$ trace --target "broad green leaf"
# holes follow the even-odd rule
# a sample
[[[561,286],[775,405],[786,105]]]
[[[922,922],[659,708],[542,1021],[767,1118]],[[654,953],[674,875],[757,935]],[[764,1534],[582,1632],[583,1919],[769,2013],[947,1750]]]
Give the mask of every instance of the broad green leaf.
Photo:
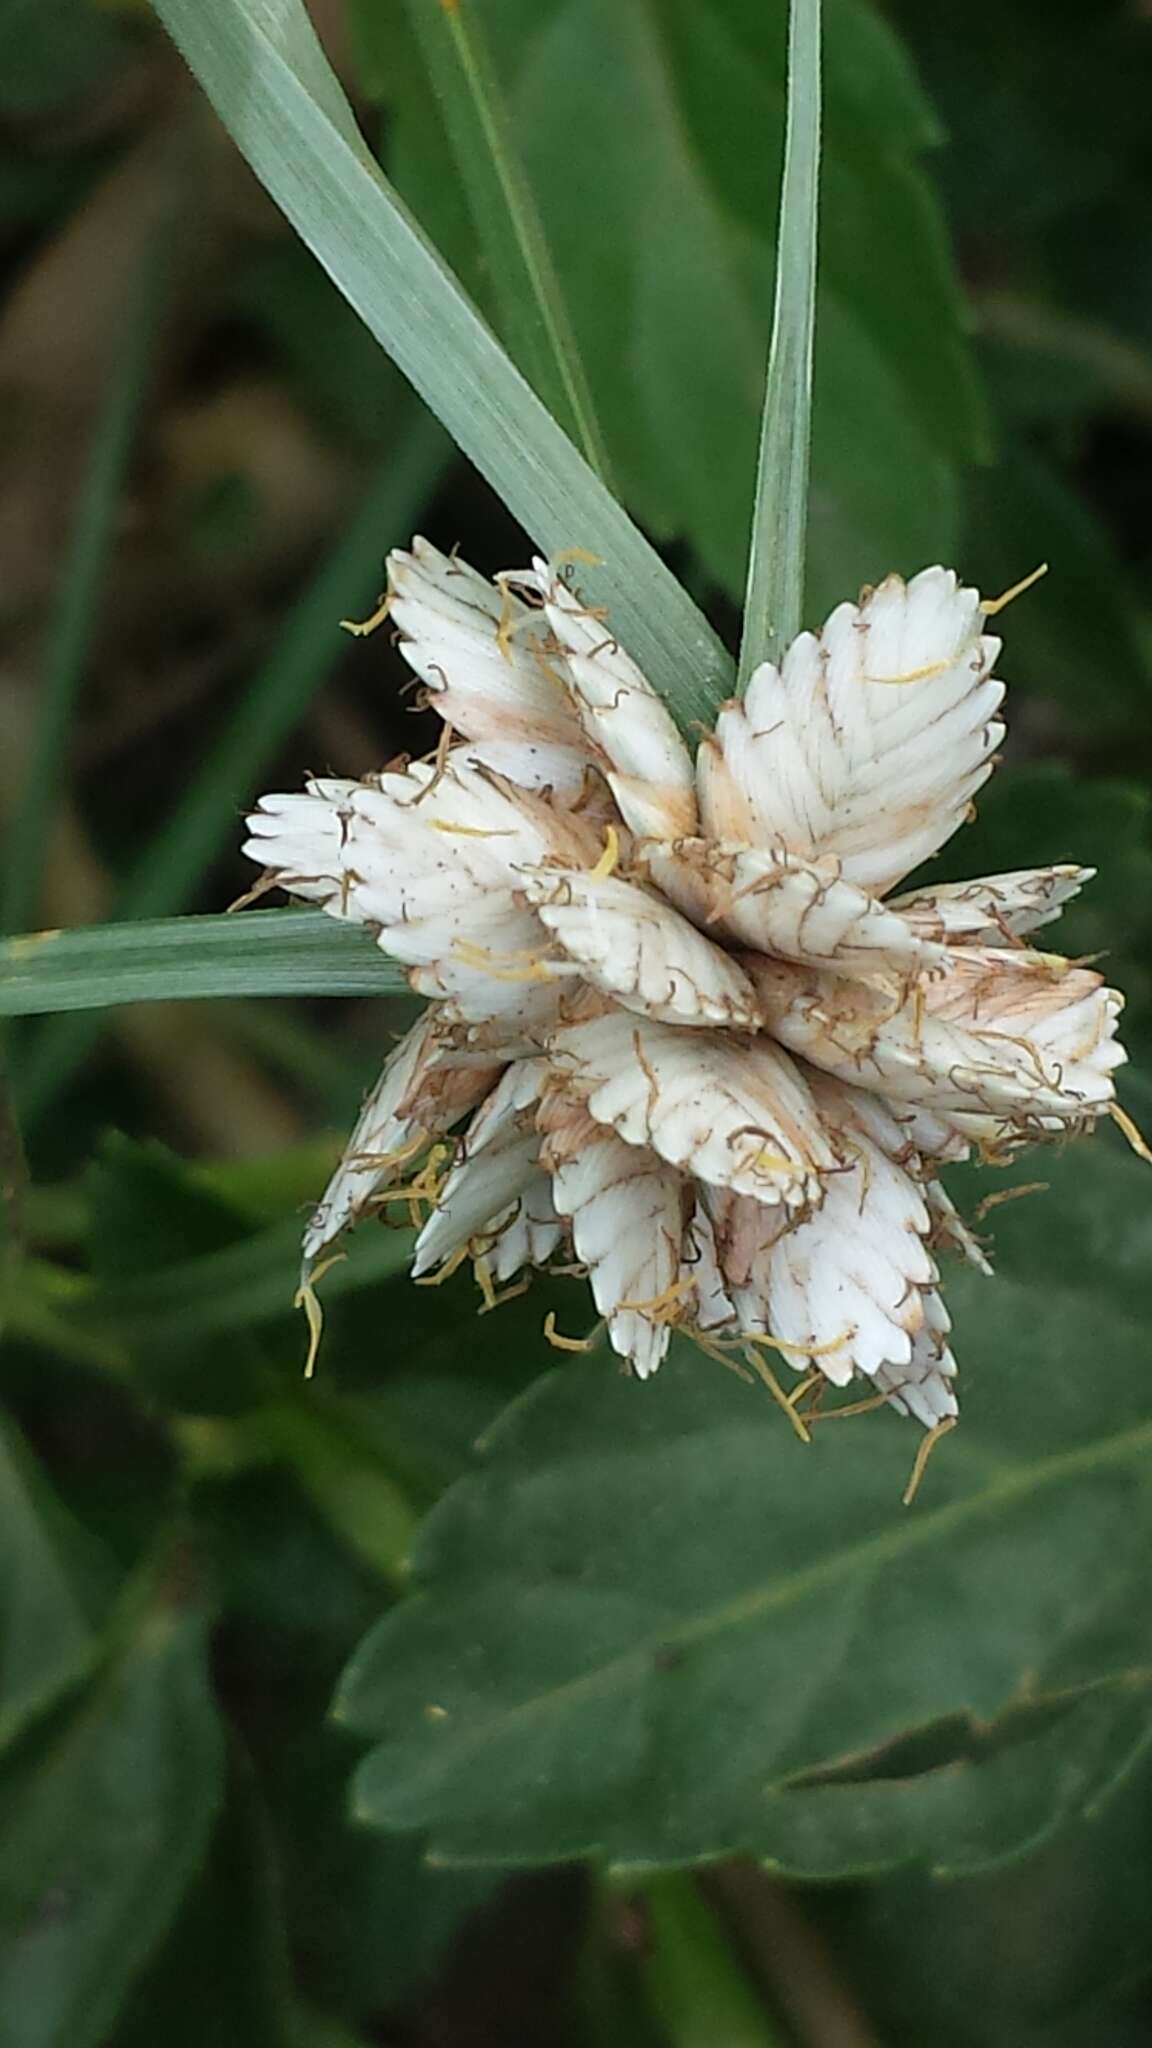
[[[745,1848],[790,1870],[822,1876],[916,1860],[963,1869],[1020,1850],[1119,1776],[1145,1736],[1152,1668],[1143,1586],[1152,1522],[1152,1427],[1145,1330],[1151,1292],[1142,1239],[1117,1237],[1093,1269],[1082,1246],[1077,1156],[1028,1160],[1028,1175],[1054,1184],[1012,1218],[1031,1244],[993,1282],[950,1276],[965,1416],[937,1454],[913,1509],[899,1505],[918,1436],[890,1413],[818,1430],[810,1448],[798,1446],[769,1402],[684,1347],[648,1388],[618,1378],[603,1360],[553,1372],[507,1413],[477,1470],[434,1511],[416,1554],[416,1593],[381,1623],[353,1663],[340,1697],[343,1718],[378,1742],[358,1778],[357,1812],[380,1825],[428,1830],[437,1856],[518,1863],[595,1852],[617,1865],[677,1864]],[[1148,1199],[1146,1171],[1102,1138],[1098,1167],[1103,1214],[1119,1218]]]
[[[733,598],[743,593],[767,336],[784,107],[785,0],[635,0],[550,0],[546,6],[493,8],[489,20],[503,74],[515,79],[520,143],[565,289],[613,459],[633,509],[661,533],[689,538]],[[821,280],[817,316],[808,615],[813,620],[862,581],[954,554],[959,508],[956,464],[984,447],[983,412],[940,214],[918,159],[935,126],[892,33],[862,0],[834,0],[827,17]],[[436,109],[415,96],[390,9],[362,0],[357,13],[374,89],[391,89],[390,163],[426,228],[460,244],[443,139],[436,145]]]
[[[776,254],[775,304],[768,362],[748,566],[739,675],[745,686],[762,661],[780,661],[803,622],[810,456],[821,121],[821,0],[790,0],[785,148]]]
[[[155,0],[157,11],[258,176],[350,302],[449,432],[546,553],[577,543],[603,559],[584,579],[591,598],[608,604],[614,627],[682,718],[706,714],[730,688],[731,664],[706,621],[529,388],[379,171],[321,51],[301,0]]]
[[[403,972],[383,956],[362,929],[342,925],[321,912],[289,910],[181,918],[31,933],[0,944],[0,1017],[106,1007],[130,1002],[262,995],[407,995]]]
[[[57,1717],[35,1745],[26,1745],[0,1778],[0,2037],[26,2048],[98,2048],[125,1994],[167,1926],[206,1847],[219,1793],[222,1740],[207,1680],[203,1618],[175,1583],[158,1589],[121,1651],[75,1707]]]
[[[840,1952],[889,2038],[931,2040],[945,2048],[1043,2048],[1055,2040],[1065,2045],[1110,2038],[1099,2000],[1145,1977],[1147,1962],[1147,1895],[1152,1876],[1152,1759],[1146,1759],[1119,1795],[1012,1867],[960,1882],[940,1882],[908,1874],[865,1889],[838,1930]]]
[[[160,1953],[134,1991],[115,2033],[115,2048],[225,2048],[305,2048],[297,2019],[280,1871],[273,1828],[246,1758],[234,1752],[227,1798],[205,1862]]]
[[[5,1561],[0,1587],[0,1744],[7,1745],[24,1724],[84,1670],[92,1658],[97,1640],[84,1584],[77,1571],[77,1548],[80,1538],[10,1422],[0,1426],[0,1553]]]

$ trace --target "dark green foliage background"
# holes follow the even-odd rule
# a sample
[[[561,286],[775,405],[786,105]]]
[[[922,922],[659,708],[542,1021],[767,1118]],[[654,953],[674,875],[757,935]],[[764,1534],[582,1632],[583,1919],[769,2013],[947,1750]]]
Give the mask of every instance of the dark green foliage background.
[[[953,2048],[1125,2048],[1147,2037],[1151,1866],[1152,1180],[1112,1131],[999,1176],[955,1175],[963,1206],[1018,1181],[1050,1186],[993,1213],[998,1279],[951,1278],[965,1418],[903,1509],[916,1432],[888,1411],[795,1441],[765,1396],[683,1346],[651,1388],[618,1378],[605,1354],[556,1362],[540,1326],[583,1327],[580,1287],[555,1280],[484,1319],[462,1278],[436,1293],[406,1282],[407,1233],[366,1229],[324,1286],[329,1320],[319,1377],[305,1384],[292,1300],[299,1224],[403,1009],[374,999],[350,950],[347,1003],[196,1005],[256,1089],[273,1088],[292,1142],[214,1147],[179,1099],[206,1070],[78,1019],[21,1025],[6,1046],[32,1177],[8,1128],[0,1526],[0,2041],[15,2048],[363,2048],[364,2043],[707,2042],[815,2041],[788,2001],[789,1969],[753,1998],[714,1895],[669,1874],[743,1855],[773,1874],[872,2040]],[[1101,872],[1061,929],[1066,951],[1101,956],[1128,997],[1126,1102],[1148,1126],[1152,1102],[1152,24],[1138,9],[1014,0],[826,0],[827,104],[808,613],[811,619],[866,580],[942,558],[993,591],[1048,559],[1050,576],[1005,617],[1012,725],[1005,764],[943,868],[951,876],[1074,858]],[[85,828],[124,916],[220,908],[244,883],[230,846],[245,797],[363,740],[384,757],[408,738],[392,656],[336,644],[339,612],[371,605],[381,553],[417,526],[495,569],[523,551],[503,512],[461,468],[310,259],[265,215],[144,10],[77,0],[0,0],[0,240],[19,288],[144,142],[163,136],[176,209],[132,464],[109,500],[115,532],[57,799]],[[769,308],[784,87],[783,0],[464,0],[482,12],[623,496],[731,644],[742,586]],[[314,10],[381,160],[495,325],[500,313],[413,25],[418,0],[338,0]],[[303,537],[273,548],[278,507],[227,454],[159,496],[179,409],[229,377],[256,381],[336,481]],[[222,685],[103,775],[85,754],[116,673],[145,698],[181,648],[223,647]],[[18,671],[67,592],[64,525],[43,586],[0,601]],[[11,513],[11,451],[49,429],[18,391],[0,320],[0,506]],[[526,2014],[497,1979],[557,1915],[567,1931]],[[646,1938],[618,1939],[621,1901],[638,1901]],[[592,1877],[505,1879],[587,1861]],[[146,611],[148,575],[173,599]]]

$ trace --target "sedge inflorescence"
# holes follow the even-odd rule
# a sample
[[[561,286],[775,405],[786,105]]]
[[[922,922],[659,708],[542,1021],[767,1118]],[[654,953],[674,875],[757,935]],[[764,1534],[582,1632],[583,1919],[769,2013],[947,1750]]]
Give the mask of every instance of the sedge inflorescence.
[[[369,928],[429,1005],[388,1059],[304,1238],[304,1278],[361,1212],[397,1202],[419,1222],[413,1272],[435,1278],[470,1256],[489,1304],[539,1266],[574,1263],[585,1273],[612,1347],[640,1378],[656,1371],[677,1328],[725,1356],[782,1357],[809,1390],[857,1382],[935,1431],[957,1412],[938,1255],[947,1246],[987,1271],[986,1255],[939,1182],[940,1166],[970,1155],[1003,1162],[1024,1145],[1086,1130],[1113,1106],[1120,996],[1089,969],[1037,948],[1034,939],[1092,874],[1068,864],[892,893],[956,831],[992,768],[1003,729],[989,605],[942,567],[884,581],[756,671],[742,700],[726,703],[692,755],[660,697],[558,565],[542,562],[491,581],[420,540],[390,558],[387,608],[405,655],[445,723],[436,755],[357,780],[313,779],[302,793],[266,796],[250,818],[246,852],[288,892]]]

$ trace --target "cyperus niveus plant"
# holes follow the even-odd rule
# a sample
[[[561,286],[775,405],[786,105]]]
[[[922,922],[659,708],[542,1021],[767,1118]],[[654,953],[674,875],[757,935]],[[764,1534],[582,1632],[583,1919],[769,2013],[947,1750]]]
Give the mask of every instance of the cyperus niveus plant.
[[[986,1266],[937,1177],[940,1164],[1088,1129],[1112,1102],[1121,997],[1094,972],[1037,948],[1034,938],[1091,874],[1068,864],[892,894],[964,821],[1003,735],[987,604],[942,567],[886,581],[759,669],[691,754],[668,711],[611,632],[554,565],[486,579],[420,540],[390,559],[389,610],[406,656],[445,722],[436,757],[260,801],[245,849],[286,890],[371,929],[430,1005],[390,1056],[304,1239],[305,1275],[348,1223],[404,1186],[424,1215],[413,1270],[426,1277],[470,1256],[489,1300],[531,1266],[579,1263],[615,1350],[643,1378],[657,1369],[677,1327],[726,1352],[773,1348],[798,1371],[841,1387],[858,1378],[932,1429],[957,1410],[936,1254],[945,1245]]]

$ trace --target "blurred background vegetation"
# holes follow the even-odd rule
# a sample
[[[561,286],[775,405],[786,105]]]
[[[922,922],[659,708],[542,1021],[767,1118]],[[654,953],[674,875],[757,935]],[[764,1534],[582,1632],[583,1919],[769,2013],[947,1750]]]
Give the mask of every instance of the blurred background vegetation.
[[[362,1745],[327,1718],[334,1685],[360,1637],[402,1590],[412,1533],[498,1412],[545,1368],[545,1289],[482,1321],[463,1280],[435,1296],[403,1280],[403,1239],[373,1231],[333,1276],[321,1376],[305,1388],[292,1298],[298,1228],[400,1018],[381,1002],[144,1005],[17,1024],[6,1034],[4,1429],[0,1442],[0,2039],[6,2048],[527,2047],[532,2043],[955,2044],[955,2048],[1126,2048],[1149,2037],[1152,1773],[1135,1760],[1120,1790],[1004,1866],[943,1879],[922,1839],[897,1874],[800,1887],[745,1865],[606,1884],[575,1864],[512,1876],[424,1863],[419,1840],[350,1823],[346,1783]],[[431,741],[387,638],[343,638],[337,620],[372,610],[386,550],[419,529],[490,571],[522,560],[525,539],[412,396],[253,180],[145,7],[128,0],[0,0],[0,228],[7,288],[0,320],[0,909],[8,932],[221,908],[249,885],[235,851],[243,803],[314,768],[352,776]],[[809,619],[868,579],[942,558],[993,592],[1047,559],[1051,574],[1008,615],[1011,742],[956,874],[1076,857],[1103,874],[1067,922],[1067,952],[1101,953],[1129,998],[1128,1044],[1146,1059],[1152,1019],[1152,15],[1143,0],[831,0]],[[625,500],[732,643],[737,618],[768,313],[783,96],[784,7],[755,0],[470,0],[483,8]],[[323,41],[389,173],[498,327],[490,276],[429,80],[416,0],[310,0]],[[1042,1275],[1046,1228],[1147,1322],[1149,1242],[1131,1225],[1134,1179],[1102,1177],[1095,1212],[1065,1198],[1007,1248],[1021,1286]],[[1138,1114],[1152,1094],[1136,1073],[1126,1096]]]

